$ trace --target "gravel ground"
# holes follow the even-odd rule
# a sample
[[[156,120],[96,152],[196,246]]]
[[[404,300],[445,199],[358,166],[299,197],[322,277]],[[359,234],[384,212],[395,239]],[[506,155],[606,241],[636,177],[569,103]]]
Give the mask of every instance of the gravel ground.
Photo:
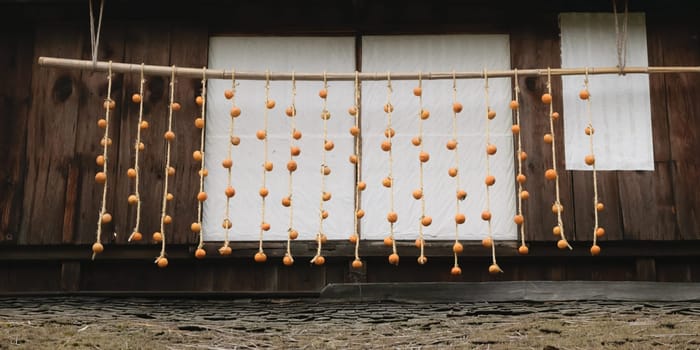
[[[403,349],[511,349],[515,348],[532,349],[700,349],[700,303],[613,303],[607,302],[407,304],[397,303],[330,303],[313,300],[205,300],[76,298],[0,298],[0,349],[256,349],[260,348],[327,349],[373,349],[380,348]]]

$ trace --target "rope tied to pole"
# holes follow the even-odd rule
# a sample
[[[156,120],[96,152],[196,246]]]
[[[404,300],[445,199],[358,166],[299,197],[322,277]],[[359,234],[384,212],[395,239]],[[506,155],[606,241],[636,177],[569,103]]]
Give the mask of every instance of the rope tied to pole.
[[[95,30],[95,25],[94,12],[93,7],[92,0],[88,0],[89,6],[90,29],[91,39],[91,54],[93,69],[95,69],[97,64],[97,60],[99,44],[101,28],[102,20],[103,16],[104,0],[100,0],[99,14],[97,26]]]
[[[396,242],[394,235],[395,224],[398,219],[398,215],[395,211],[394,194],[393,160],[393,151],[391,146],[388,150],[389,171],[385,186],[389,188],[390,192],[390,210],[387,216],[390,226],[389,238],[391,242],[392,253],[389,257],[389,261],[391,264],[398,265],[399,259]],[[392,119],[393,107],[391,100],[393,89],[391,79],[391,74],[388,70],[387,75],[387,96],[384,110],[387,116],[387,127],[385,131],[386,141],[390,144],[393,137]]]
[[[424,164],[419,159],[419,187],[420,195],[421,215],[421,219],[419,223],[419,244],[420,254],[418,258],[418,264],[424,264],[427,260],[424,251],[425,246],[424,233],[424,226],[428,226],[422,221],[426,220],[424,181]],[[419,139],[421,140],[420,147],[420,151],[424,152],[424,143],[422,143],[424,127],[424,117],[423,119],[424,110],[422,94],[422,85],[423,81],[422,72],[419,72],[418,87],[421,92],[418,96],[419,98]]]
[[[205,127],[202,127],[200,134],[200,148],[201,160],[199,174],[199,193],[202,193],[204,189],[205,157]],[[204,121],[206,118],[206,82],[207,84],[206,72],[207,68],[204,65],[202,74],[201,87],[202,91],[200,96],[202,97],[201,117]],[[198,249],[202,249],[204,245],[203,231],[201,227],[202,221],[202,202],[197,200],[197,224],[199,225],[200,229],[198,233]]]
[[[628,22],[629,18],[628,13],[628,0],[625,0],[622,24],[621,26],[619,23],[617,8],[617,0],[612,0],[613,6],[614,24],[615,28],[617,53],[618,63],[619,75],[625,75],[624,71],[626,66],[628,35]],[[586,75],[588,75],[588,69],[586,66]]]
[[[326,238],[323,222],[327,218],[328,213],[324,208],[324,196],[326,196],[326,178],[330,173],[330,169],[327,165],[327,159],[326,155],[329,150],[328,129],[327,122],[330,117],[330,114],[327,109],[327,98],[321,97],[323,102],[322,105],[321,119],[323,120],[323,144],[322,161],[320,170],[321,174],[321,192],[319,198],[319,228],[316,236],[317,244],[317,250],[315,255],[310,262],[318,265],[322,265],[325,263],[325,259],[322,255],[322,245]],[[327,74],[325,70],[323,73],[323,91],[327,91],[328,87]]]
[[[144,64],[142,63],[141,67],[142,67],[140,76],[139,91],[139,110],[138,114],[137,137],[134,147],[135,151],[134,168],[135,175],[134,178],[134,197],[135,195],[137,200],[136,207],[136,216],[134,228],[128,239],[130,243],[135,237],[139,239],[140,233],[141,210],[142,202],[140,194],[139,182],[140,178],[140,171],[139,162],[141,147],[141,138],[143,118],[143,102],[145,79],[143,69]]]
[[[295,146],[294,141],[294,133],[296,129],[296,96],[297,92],[296,87],[295,72],[292,70],[292,99],[290,107],[291,111],[287,113],[291,121],[290,126],[291,130],[289,144],[290,142],[290,156],[288,166],[289,175],[288,176],[288,195],[287,197],[289,209],[289,216],[288,233],[287,237],[285,257],[283,261],[285,265],[292,265],[294,261],[291,250],[291,240],[296,238],[296,233],[293,228],[294,224],[293,218],[294,214],[293,208],[294,204],[293,197],[293,168],[290,167],[291,164],[297,164],[294,160],[295,154],[293,150]]]
[[[111,62],[110,60],[107,78],[108,82],[107,91],[107,95],[103,104],[105,111],[105,131],[101,141],[103,146],[102,161],[102,171],[96,174],[96,181],[99,183],[103,183],[103,188],[101,200],[101,206],[98,217],[97,226],[96,239],[93,248],[92,260],[94,260],[97,254],[102,252],[103,248],[101,243],[102,225],[111,220],[111,215],[106,212],[106,207],[108,183],[108,178],[107,174],[108,166],[108,148],[112,142],[109,136],[110,112],[115,102],[111,99],[112,83],[112,75]]]
[[[360,237],[360,220],[358,212],[361,210],[360,185],[362,181],[361,156],[360,147],[361,143],[360,134],[360,87],[359,72],[355,70],[354,91],[354,127],[357,132],[354,138],[354,154],[357,159],[355,166],[356,176],[355,203],[354,228],[355,244],[354,251],[355,257],[355,261],[360,261],[359,249]],[[354,267],[361,267],[362,265],[355,264]]]

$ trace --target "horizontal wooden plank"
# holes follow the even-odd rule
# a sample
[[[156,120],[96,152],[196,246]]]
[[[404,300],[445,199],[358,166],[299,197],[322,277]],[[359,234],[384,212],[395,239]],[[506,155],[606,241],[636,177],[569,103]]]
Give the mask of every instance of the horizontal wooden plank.
[[[601,258],[646,256],[686,257],[700,256],[700,241],[670,241],[666,242],[652,241],[610,241],[601,243],[602,249]],[[55,245],[53,246],[0,246],[0,261],[39,260],[91,260],[91,250],[89,245]],[[589,250],[590,242],[572,242],[573,250],[558,250],[553,242],[537,242],[529,243],[530,253],[526,256],[517,255],[517,241],[499,241],[497,245],[497,256],[526,260],[548,258],[558,259],[565,258],[590,258],[593,262],[597,257],[590,257]],[[98,261],[144,260],[151,261],[157,256],[160,250],[158,245],[132,245],[128,246],[107,244],[104,252],[97,257]],[[251,259],[258,248],[258,244],[251,242],[232,244],[233,254],[228,257],[219,256],[217,250],[221,243],[208,242],[205,247],[207,254],[205,260],[226,260]],[[354,257],[354,245],[343,241],[329,241],[324,246],[322,253],[325,257],[348,259]],[[441,258],[452,257],[452,241],[430,241],[426,243],[425,252],[428,258]],[[385,257],[392,251],[380,242],[368,242],[362,241],[360,245],[360,258]],[[192,259],[196,245],[170,245],[166,248],[169,259],[182,260]],[[316,251],[315,242],[292,242],[292,253],[300,262],[315,255]],[[459,258],[464,259],[490,257],[490,251],[477,243],[464,242],[464,252]],[[412,242],[398,241],[397,246],[399,255],[404,259],[416,260],[419,251]],[[265,242],[264,251],[269,258],[282,258],[286,253],[285,242]]]
[[[512,282],[442,283],[381,283],[359,284],[332,284],[323,289],[320,296],[321,300],[337,300],[361,302],[394,301],[453,302],[488,302],[523,301],[538,302],[588,300],[627,301],[662,301],[671,302],[700,300],[700,285],[696,283],[669,283],[647,282],[574,281],[556,282],[545,281],[529,282],[510,281]]]

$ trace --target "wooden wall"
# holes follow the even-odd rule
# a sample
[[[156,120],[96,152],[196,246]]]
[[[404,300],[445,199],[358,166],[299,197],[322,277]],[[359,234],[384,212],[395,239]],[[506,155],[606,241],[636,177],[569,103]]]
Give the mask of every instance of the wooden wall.
[[[102,290],[106,289],[229,290],[316,290],[330,281],[452,280],[447,274],[448,245],[436,242],[431,252],[437,262],[426,268],[415,266],[411,249],[399,271],[383,263],[384,248],[368,243],[362,245],[371,267],[358,274],[349,270],[346,261],[352,250],[344,241],[331,244],[329,265],[321,269],[301,264],[288,271],[275,266],[253,266],[240,251],[235,259],[197,262],[190,258],[195,237],[188,229],[195,216],[198,176],[190,155],[200,142],[191,122],[198,113],[193,101],[200,88],[199,79],[178,79],[175,97],[184,105],[173,121],[177,135],[173,156],[175,201],[171,205],[174,224],[168,229],[173,255],[180,264],[159,272],[150,263],[157,249],[147,242],[125,245],[135,219],[125,201],[133,183],[124,174],[132,164],[137,115],[129,96],[138,89],[138,76],[115,74],[112,95],[117,104],[113,120],[107,209],[115,216],[102,239],[116,250],[101,261],[89,262],[89,246],[94,239],[101,188],[94,185],[95,162],[102,130],[96,125],[106,93],[105,73],[41,68],[36,63],[39,56],[90,59],[89,31],[82,4],[0,4],[0,13],[6,27],[0,27],[0,53],[0,72],[0,250],[0,290]],[[605,258],[585,257],[593,219],[588,205],[591,185],[589,173],[569,171],[561,173],[564,219],[578,252],[568,259],[553,247],[551,228],[555,223],[549,195],[535,196],[525,204],[527,238],[543,250],[531,257],[514,257],[512,241],[500,248],[511,268],[500,279],[601,279],[700,280],[698,263],[692,263],[693,252],[677,255],[674,251],[700,246],[700,187],[694,184],[700,173],[700,103],[700,75],[696,74],[651,75],[655,172],[619,171],[599,173],[600,194],[607,207],[600,219],[607,232],[603,245]],[[130,12],[126,3],[107,8],[99,52],[100,60],[198,67],[206,65],[208,35],[222,33],[263,34],[316,33],[328,34],[498,32],[510,34],[513,68],[559,67],[560,61],[557,12],[569,10],[609,10],[609,3],[595,0],[585,9],[548,4],[528,5],[515,1],[501,19],[487,1],[458,4],[438,2],[428,6],[389,2],[345,2],[332,5],[312,2],[298,6],[242,2],[230,5],[205,20],[201,9],[192,9],[189,18],[175,8],[162,13],[154,4],[147,5],[138,13]],[[697,5],[682,1],[673,8],[639,8],[647,11],[647,31],[650,65],[700,65],[699,29],[696,24]],[[144,134],[142,193],[144,213],[158,213],[162,188],[165,116],[169,78],[148,77],[145,96],[145,115],[151,126]],[[524,120],[523,148],[530,154],[525,165],[529,188],[552,194],[552,184],[544,181],[542,174],[552,159],[540,136],[549,128],[544,117]],[[543,79],[521,78],[523,114],[537,116],[547,114],[539,100],[544,88]],[[485,280],[486,252],[469,246],[463,280]],[[38,287],[18,280],[28,271],[47,275]],[[147,238],[158,227],[158,217],[145,216],[141,227]],[[127,271],[139,271],[131,284],[109,277]],[[554,79],[555,106],[561,106],[561,79]],[[656,241],[690,241],[681,245],[657,249]],[[270,244],[273,258],[283,255],[278,242]],[[312,254],[312,247],[299,242],[300,255]],[[246,280],[245,288],[232,282]],[[561,122],[557,131],[564,134]]]

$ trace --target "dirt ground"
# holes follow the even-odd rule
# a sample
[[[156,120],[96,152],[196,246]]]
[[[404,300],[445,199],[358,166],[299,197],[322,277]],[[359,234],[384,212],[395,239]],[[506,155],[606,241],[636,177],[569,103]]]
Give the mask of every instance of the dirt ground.
[[[0,298],[0,349],[290,349],[440,349],[447,348],[470,349],[700,349],[700,303],[607,303],[596,302],[440,304],[362,303],[327,303],[314,300],[179,300],[84,298]]]

